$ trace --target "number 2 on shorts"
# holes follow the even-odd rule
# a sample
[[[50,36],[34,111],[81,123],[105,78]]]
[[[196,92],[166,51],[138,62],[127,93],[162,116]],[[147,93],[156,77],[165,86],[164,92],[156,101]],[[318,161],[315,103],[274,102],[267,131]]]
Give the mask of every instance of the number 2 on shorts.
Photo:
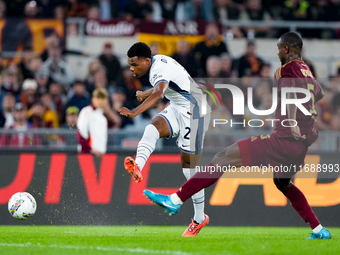
[[[191,139],[187,136],[189,136],[191,130],[190,127],[185,127],[186,130],[188,130],[186,134],[184,135],[184,139]]]

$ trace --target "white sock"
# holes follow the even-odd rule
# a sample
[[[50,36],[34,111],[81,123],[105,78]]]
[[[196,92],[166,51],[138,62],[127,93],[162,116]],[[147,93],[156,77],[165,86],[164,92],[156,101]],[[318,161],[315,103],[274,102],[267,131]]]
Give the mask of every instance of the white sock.
[[[312,230],[314,234],[315,233],[319,233],[323,227],[320,223],[319,225]]]
[[[183,204],[183,203],[176,193],[172,193],[174,194],[170,195],[171,202],[176,205],[179,204]]]
[[[194,209],[194,221],[195,221],[200,224],[205,220],[204,211],[204,201],[205,197],[204,193],[204,189],[201,190],[193,195],[192,197]],[[192,176],[196,174],[196,170],[194,169],[187,168],[183,168],[183,173],[187,180],[189,180]]]
[[[151,124],[150,124],[146,126],[142,139],[139,141],[137,149],[137,153],[135,161],[140,168],[141,171],[145,165],[146,162],[151,154],[154,150],[156,145],[156,143],[159,138],[159,133],[155,126]]]

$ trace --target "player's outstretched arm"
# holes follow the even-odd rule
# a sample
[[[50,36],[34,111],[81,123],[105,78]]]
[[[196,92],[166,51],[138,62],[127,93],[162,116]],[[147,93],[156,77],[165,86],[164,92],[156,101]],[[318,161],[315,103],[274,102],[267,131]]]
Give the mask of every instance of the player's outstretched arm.
[[[151,89],[144,91],[136,91],[136,96],[137,100],[141,103],[143,102],[153,93],[154,89],[155,88],[151,88]]]
[[[119,109],[119,113],[124,116],[132,118],[158,105],[158,104],[164,97],[166,91],[168,87],[168,83],[166,82],[159,82],[154,88],[152,93],[145,101],[132,111],[126,108],[127,107],[121,107],[123,108]]]

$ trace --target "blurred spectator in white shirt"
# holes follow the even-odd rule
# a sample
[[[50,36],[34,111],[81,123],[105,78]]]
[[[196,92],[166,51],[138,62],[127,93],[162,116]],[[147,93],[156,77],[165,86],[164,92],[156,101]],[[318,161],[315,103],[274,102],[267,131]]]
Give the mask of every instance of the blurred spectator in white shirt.
[[[108,104],[108,93],[105,88],[95,89],[92,96],[92,105],[86,107],[82,109],[79,115],[77,123],[77,130],[78,152],[81,153],[91,153],[98,157],[102,156],[106,152],[107,148],[107,120],[103,113]]]

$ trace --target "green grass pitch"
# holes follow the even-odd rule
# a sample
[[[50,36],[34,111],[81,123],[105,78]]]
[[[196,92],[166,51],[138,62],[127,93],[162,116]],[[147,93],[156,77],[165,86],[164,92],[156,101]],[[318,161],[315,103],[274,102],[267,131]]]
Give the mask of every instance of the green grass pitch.
[[[319,254],[340,254],[340,228],[329,228],[334,237],[330,240],[304,240],[308,236],[309,228],[255,227],[205,227],[197,237],[191,238],[180,237],[186,227],[182,226],[0,226],[0,254],[13,255],[43,254],[48,255],[65,255],[130,254],[165,254],[172,255],[221,254],[225,255],[240,254],[281,254],[308,255]]]

